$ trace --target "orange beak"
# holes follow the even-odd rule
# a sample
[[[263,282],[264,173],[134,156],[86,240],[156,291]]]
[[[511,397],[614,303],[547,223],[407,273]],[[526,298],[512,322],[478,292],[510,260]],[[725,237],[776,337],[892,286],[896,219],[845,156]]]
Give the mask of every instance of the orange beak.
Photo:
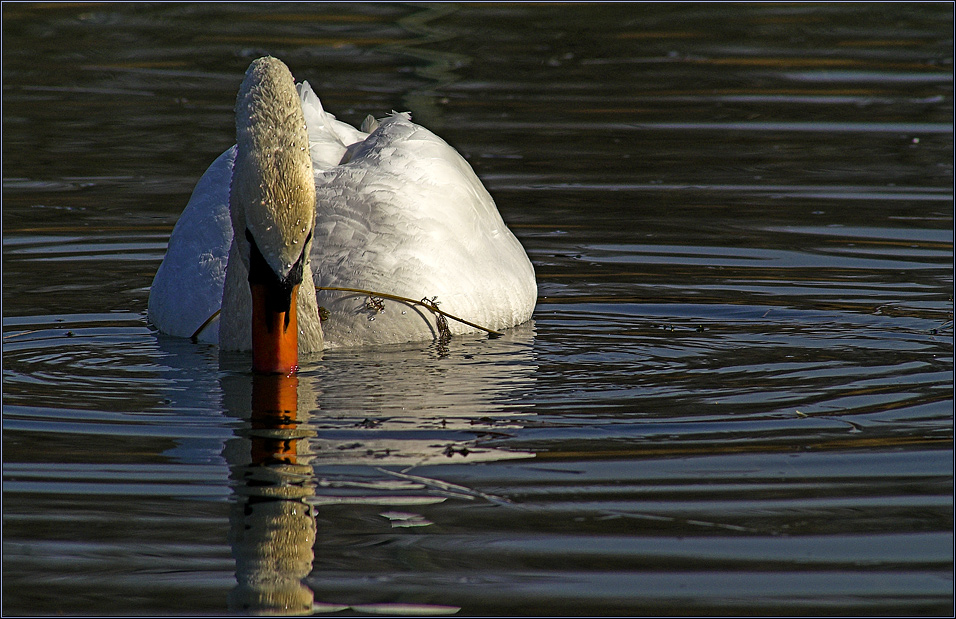
[[[298,285],[293,287],[291,297],[292,301],[287,311],[276,312],[268,307],[268,290],[265,285],[249,282],[252,295],[252,337],[253,371],[259,373],[290,375],[298,370],[298,357],[296,303]]]

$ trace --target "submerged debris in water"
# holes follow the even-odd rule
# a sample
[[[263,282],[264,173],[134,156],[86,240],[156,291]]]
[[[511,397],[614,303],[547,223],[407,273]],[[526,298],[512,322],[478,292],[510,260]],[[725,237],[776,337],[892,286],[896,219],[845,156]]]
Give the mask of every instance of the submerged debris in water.
[[[451,333],[446,320],[445,316],[441,314],[436,314],[436,322],[439,332],[439,339],[443,341],[448,341],[451,337]]]
[[[449,458],[453,457],[456,453],[466,457],[471,451],[465,446],[458,448],[451,444],[450,444],[445,447],[442,453]]]

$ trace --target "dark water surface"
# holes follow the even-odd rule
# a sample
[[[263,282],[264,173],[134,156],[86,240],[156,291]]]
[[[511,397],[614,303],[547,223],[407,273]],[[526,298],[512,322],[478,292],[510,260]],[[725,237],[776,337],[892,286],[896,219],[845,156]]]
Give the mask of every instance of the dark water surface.
[[[5,614],[216,614],[243,610],[361,614],[951,614],[953,600],[953,4],[322,5],[192,4],[3,4],[3,610]],[[307,360],[297,379],[254,382],[242,355],[220,359],[215,348],[160,336],[145,321],[148,290],[173,225],[203,169],[233,141],[233,101],[247,63],[266,52],[279,56],[320,94],[327,109],[350,123],[404,109],[460,149],[481,176],[536,267],[540,297],[533,322],[496,339],[474,336],[372,350],[335,350]]]

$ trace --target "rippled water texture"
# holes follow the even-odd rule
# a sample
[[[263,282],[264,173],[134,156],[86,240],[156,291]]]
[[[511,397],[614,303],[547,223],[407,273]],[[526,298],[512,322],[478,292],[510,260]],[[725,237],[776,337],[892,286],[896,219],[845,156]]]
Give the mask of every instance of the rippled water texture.
[[[953,600],[953,4],[719,4],[505,5],[3,4],[3,609],[5,614],[215,614],[233,611],[386,614],[950,614]],[[252,380],[246,357],[158,335],[144,319],[148,290],[173,225],[204,168],[233,141],[233,102],[246,65],[265,52],[280,56],[346,122],[404,109],[460,149],[480,175],[535,264],[540,296],[533,322],[496,339],[476,336],[372,350],[335,350],[307,360],[296,380]]]

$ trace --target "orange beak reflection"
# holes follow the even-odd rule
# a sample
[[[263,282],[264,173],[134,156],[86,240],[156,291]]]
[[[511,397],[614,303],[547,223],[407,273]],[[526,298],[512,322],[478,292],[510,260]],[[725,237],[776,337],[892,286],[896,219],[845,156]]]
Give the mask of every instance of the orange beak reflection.
[[[268,301],[268,288],[262,284],[250,283],[250,288],[252,295],[252,337],[253,371],[258,373],[292,375],[298,368],[298,355],[296,305],[297,285],[293,288],[291,297],[292,301],[287,311],[276,312],[270,308]]]
[[[297,464],[297,442],[295,438],[299,423],[297,416],[297,393],[298,377],[273,374],[258,374],[253,376],[253,389],[251,426],[253,431],[250,435],[252,447],[252,463],[258,465],[267,465],[276,463]]]

